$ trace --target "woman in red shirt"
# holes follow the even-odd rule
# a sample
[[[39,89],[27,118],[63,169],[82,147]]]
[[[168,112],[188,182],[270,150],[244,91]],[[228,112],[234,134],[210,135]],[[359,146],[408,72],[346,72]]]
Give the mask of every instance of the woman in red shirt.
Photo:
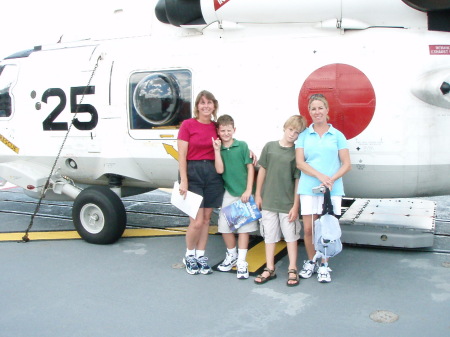
[[[194,109],[194,117],[183,122],[180,128],[177,141],[179,158],[180,189],[179,193],[184,196],[188,190],[203,196],[203,200],[195,219],[191,218],[186,234],[186,243],[187,247],[186,254],[183,260],[188,273],[194,275],[199,273],[207,275],[213,272],[208,263],[205,254],[209,231],[210,220],[213,208],[221,207],[224,190],[222,178],[215,170],[214,161],[215,157],[212,139],[217,139],[217,133],[215,121],[217,117],[218,103],[213,94],[203,89],[197,96]]]

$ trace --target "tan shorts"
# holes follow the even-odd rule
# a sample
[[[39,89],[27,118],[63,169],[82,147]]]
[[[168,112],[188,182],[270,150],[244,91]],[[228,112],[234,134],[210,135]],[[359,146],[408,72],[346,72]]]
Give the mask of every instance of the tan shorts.
[[[300,235],[301,225],[298,219],[293,222],[288,222],[288,213],[278,213],[269,211],[261,211],[262,215],[261,222],[261,234],[264,238],[265,243],[275,243],[280,241],[283,236],[286,242],[292,242],[296,241],[300,239]]]
[[[230,228],[225,219],[225,217],[222,211],[221,210],[219,214],[218,225],[218,232],[221,233],[233,233]],[[258,230],[258,221],[255,221],[250,223],[246,224],[239,228],[234,232],[237,233],[248,233],[253,232]],[[223,199],[222,208],[231,204],[236,201],[240,199],[240,197],[235,197],[231,195],[228,191],[225,191]]]
[[[300,203],[301,215],[322,214],[323,208],[323,204],[324,196],[300,195]],[[333,205],[333,210],[336,215],[341,215],[341,206],[342,196],[331,196],[331,201]]]

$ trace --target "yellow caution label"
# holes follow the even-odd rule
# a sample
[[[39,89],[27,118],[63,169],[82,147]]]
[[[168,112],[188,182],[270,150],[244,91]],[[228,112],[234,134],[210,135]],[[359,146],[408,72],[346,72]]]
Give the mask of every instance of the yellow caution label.
[[[17,153],[19,153],[19,148],[16,146],[2,135],[0,133],[0,141],[3,143],[12,150]]]

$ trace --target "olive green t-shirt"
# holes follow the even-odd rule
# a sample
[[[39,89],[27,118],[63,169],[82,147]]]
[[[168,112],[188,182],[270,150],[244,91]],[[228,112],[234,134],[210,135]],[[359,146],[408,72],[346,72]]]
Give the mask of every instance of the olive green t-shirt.
[[[295,190],[295,179],[299,179],[300,171],[296,168],[295,147],[284,147],[280,146],[278,141],[267,142],[262,151],[259,163],[266,171],[266,175],[262,190],[262,209],[269,211],[281,213],[289,213],[294,204]]]

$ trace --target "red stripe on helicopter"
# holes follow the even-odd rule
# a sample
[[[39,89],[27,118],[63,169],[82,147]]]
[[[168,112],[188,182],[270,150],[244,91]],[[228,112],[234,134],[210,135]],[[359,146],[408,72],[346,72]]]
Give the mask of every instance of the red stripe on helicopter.
[[[214,7],[216,11],[221,8],[224,4],[228,3],[231,0],[214,0]]]

